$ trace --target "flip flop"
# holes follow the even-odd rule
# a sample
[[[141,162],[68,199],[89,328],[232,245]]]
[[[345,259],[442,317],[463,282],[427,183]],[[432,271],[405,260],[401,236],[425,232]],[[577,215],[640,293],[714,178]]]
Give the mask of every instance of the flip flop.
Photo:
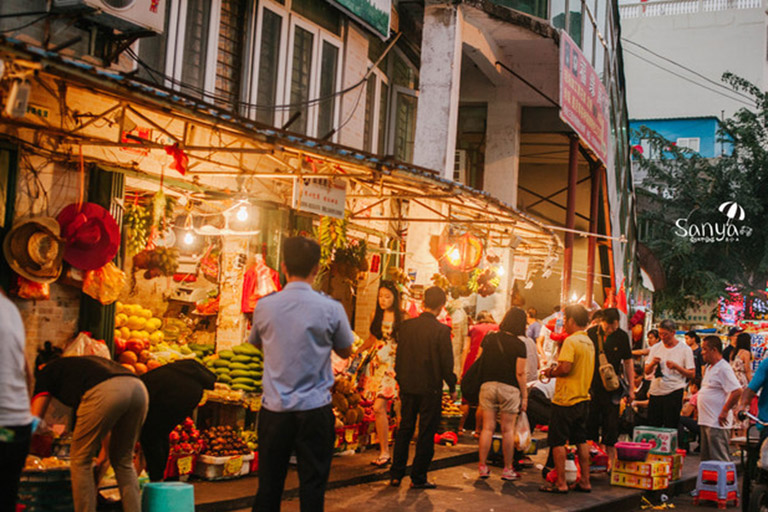
[[[552,493],[557,494],[566,494],[570,491],[566,490],[562,490],[554,486],[542,485],[539,489],[540,492]]]
[[[592,488],[585,488],[578,484],[577,484],[570,488],[570,489],[576,492],[587,493],[591,493]]]
[[[369,463],[372,465],[378,467],[384,467],[390,464],[391,462],[391,457],[380,457]]]

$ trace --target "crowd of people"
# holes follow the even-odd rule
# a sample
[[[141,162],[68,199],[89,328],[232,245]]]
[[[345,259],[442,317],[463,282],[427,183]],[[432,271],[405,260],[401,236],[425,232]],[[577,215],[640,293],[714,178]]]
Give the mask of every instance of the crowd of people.
[[[540,490],[549,493],[590,492],[590,441],[603,447],[613,465],[617,439],[637,424],[679,429],[684,447],[697,438],[703,459],[728,459],[731,432],[746,427],[733,421],[733,410],[747,405],[768,380],[768,368],[763,364],[752,379],[749,335],[733,329],[725,348],[718,336],[688,332],[683,343],[675,337],[677,325],[669,319],[647,334],[648,347],[633,347],[627,332],[620,328],[620,312],[612,307],[591,314],[579,304],[555,309],[557,337],[552,335],[534,309],[510,308],[498,324],[489,312],[481,311],[467,333],[456,376],[451,328],[443,321],[447,295],[439,286],[425,289],[421,314],[411,319],[401,309],[399,289],[393,283],[381,282],[369,337],[354,355],[359,357],[353,368],[365,398],[373,403],[380,454],[371,464],[389,467],[390,486],[400,486],[406,474],[410,445],[415,435],[416,447],[409,477],[412,489],[430,489],[437,486],[427,478],[441,415],[444,388],[455,402],[459,385],[468,387],[471,373],[478,386],[476,396],[465,395],[461,430],[468,424],[473,406],[479,454],[478,479],[491,477],[488,457],[498,422],[501,431],[503,459],[502,480],[516,481],[527,460],[515,448],[515,433],[521,414],[527,414],[531,427],[546,426],[550,456],[547,464],[556,473]],[[125,511],[140,511],[138,484],[132,458],[135,442],[142,444],[152,480],[160,479],[168,451],[168,432],[197,406],[204,388],[212,388],[215,376],[194,361],[181,361],[158,368],[139,378],[111,360],[91,356],[58,358],[37,368],[33,395],[30,370],[25,363],[23,323],[13,303],[0,293],[0,318],[5,326],[0,344],[0,438],[0,509],[12,510],[31,434],[38,426],[52,397],[73,408],[76,414],[71,453],[71,470],[75,511],[95,511],[97,494],[92,464],[104,444],[115,471]],[[287,281],[283,291],[261,298],[253,314],[253,325],[248,341],[264,351],[264,389],[258,423],[260,471],[254,511],[279,511],[290,458],[297,458],[302,510],[323,510],[335,435],[330,391],[334,383],[331,353],[345,360],[353,356],[353,334],[342,304],[311,289],[319,269],[320,245],[302,236],[285,239],[281,269]],[[581,475],[569,488],[565,469],[568,446],[575,446]],[[388,438],[391,414],[400,418],[393,448],[390,453]]]

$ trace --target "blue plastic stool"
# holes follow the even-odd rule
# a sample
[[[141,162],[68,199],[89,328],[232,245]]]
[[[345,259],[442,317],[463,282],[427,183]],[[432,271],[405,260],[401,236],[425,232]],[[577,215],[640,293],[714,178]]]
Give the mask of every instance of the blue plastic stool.
[[[699,466],[696,488],[693,492],[694,499],[693,502],[697,506],[700,500],[716,501],[720,509],[726,508],[727,501],[734,501],[738,507],[739,495],[736,468],[734,462],[714,461],[702,461]]]
[[[193,485],[179,482],[157,482],[145,484],[142,493],[142,512],[194,512],[195,503],[194,496],[194,489]]]

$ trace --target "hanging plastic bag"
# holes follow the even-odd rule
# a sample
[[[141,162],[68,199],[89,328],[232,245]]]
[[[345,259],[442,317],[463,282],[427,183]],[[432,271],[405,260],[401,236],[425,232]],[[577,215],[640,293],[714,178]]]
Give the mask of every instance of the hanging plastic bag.
[[[87,271],[83,283],[83,292],[97,300],[102,304],[107,305],[116,301],[126,283],[126,274],[121,270],[112,262],[109,262],[99,269]]]
[[[20,276],[19,276],[17,281],[18,287],[17,294],[19,298],[31,300],[48,300],[50,297],[50,287],[48,283],[41,283],[32,281]]]
[[[63,353],[63,357],[72,356],[87,356],[92,355],[111,359],[109,350],[103,341],[93,339],[88,332],[80,332],[72,343],[67,347]]]
[[[515,443],[516,449],[523,452],[527,451],[531,444],[532,439],[530,427],[527,416],[525,412],[521,412],[518,417],[515,432]]]

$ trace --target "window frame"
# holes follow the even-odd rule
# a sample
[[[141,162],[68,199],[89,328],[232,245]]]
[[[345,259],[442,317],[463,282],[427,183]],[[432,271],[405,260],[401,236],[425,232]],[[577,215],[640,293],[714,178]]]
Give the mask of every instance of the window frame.
[[[377,67],[372,71],[372,75],[375,79],[374,94],[371,117],[371,144],[370,153],[375,154],[385,154],[388,147],[389,137],[388,137],[391,100],[392,89],[390,85],[390,77]],[[381,103],[382,103],[381,92],[384,85],[389,88],[387,95],[384,115],[385,119],[383,147],[379,147],[380,137]],[[368,69],[372,68],[374,63],[368,60]]]
[[[278,62],[277,66],[278,74],[274,101],[276,105],[283,104],[284,92],[286,88],[288,59],[287,61],[290,15],[290,11],[282,5],[268,0],[259,0],[257,8],[253,10],[256,17],[254,37],[248,39],[252,42],[251,75],[247,89],[247,118],[256,119],[257,109],[249,105],[257,102],[261,56],[261,46],[263,34],[264,8],[268,10],[281,18],[281,29]],[[276,110],[274,114],[274,125],[278,127],[282,126],[286,119],[283,110]]]
[[[284,76],[285,82],[281,104],[290,104],[290,83],[293,71],[292,67],[296,27],[300,28],[309,32],[313,35],[309,90],[308,99],[319,98],[322,42],[327,42],[335,46],[338,50],[337,58],[336,94],[340,90],[343,73],[343,42],[324,29],[291,11],[289,23],[289,30],[285,60]],[[319,104],[316,103],[306,109],[307,123],[307,131],[306,136],[316,138],[326,134],[317,134],[319,114]],[[338,119],[341,103],[337,97],[334,105],[333,124],[334,128],[338,128]],[[290,116],[290,110],[281,110],[281,126]],[[329,140],[335,142],[339,134],[335,133]]]

